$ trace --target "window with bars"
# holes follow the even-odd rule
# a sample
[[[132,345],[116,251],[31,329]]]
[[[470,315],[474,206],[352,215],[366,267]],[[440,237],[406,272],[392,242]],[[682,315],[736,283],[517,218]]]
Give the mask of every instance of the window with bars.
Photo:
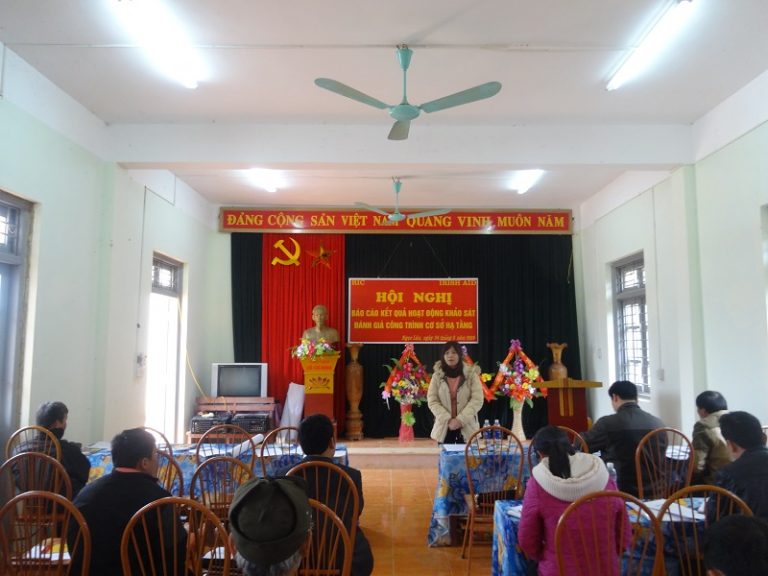
[[[171,296],[178,296],[181,292],[181,264],[177,262],[164,259],[156,256],[153,258],[152,275],[152,292],[159,293]]]
[[[617,379],[631,381],[637,385],[639,395],[650,396],[650,386],[648,352],[648,335],[646,293],[646,283],[643,256],[636,256],[631,259],[614,264],[614,296],[616,329]]]

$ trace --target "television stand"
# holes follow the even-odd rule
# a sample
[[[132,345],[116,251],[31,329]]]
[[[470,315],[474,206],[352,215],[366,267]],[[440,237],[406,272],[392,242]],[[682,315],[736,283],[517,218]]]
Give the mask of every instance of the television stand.
[[[202,396],[197,398],[197,413],[212,413],[216,416],[223,413],[238,414],[258,414],[267,415],[271,422],[271,425],[264,435],[278,425],[280,416],[280,403],[275,401],[273,397],[252,397],[248,396],[238,397],[214,397]],[[187,434],[187,443],[197,443],[204,433],[194,433],[190,430]]]

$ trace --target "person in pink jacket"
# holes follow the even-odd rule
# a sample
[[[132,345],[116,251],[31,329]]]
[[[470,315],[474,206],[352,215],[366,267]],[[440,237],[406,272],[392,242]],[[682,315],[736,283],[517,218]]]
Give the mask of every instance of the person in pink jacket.
[[[539,430],[533,440],[531,449],[535,449],[542,460],[534,468],[526,487],[518,533],[518,544],[529,560],[538,562],[538,576],[558,576],[557,556],[555,545],[555,530],[561,515],[572,502],[587,494],[603,490],[616,490],[616,484],[609,476],[606,466],[599,457],[587,453],[575,452],[565,432],[554,426],[548,426]],[[605,553],[600,557],[608,557],[631,545],[631,531],[623,501],[616,499],[613,507],[605,510],[598,517],[598,533],[604,534]],[[566,550],[565,561],[567,574],[576,574],[584,559]],[[623,528],[625,540],[621,545],[616,541]],[[595,505],[604,508],[605,502]]]

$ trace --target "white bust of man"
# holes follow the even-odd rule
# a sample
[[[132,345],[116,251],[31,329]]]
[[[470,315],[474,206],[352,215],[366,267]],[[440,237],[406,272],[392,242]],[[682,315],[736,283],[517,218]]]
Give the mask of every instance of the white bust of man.
[[[301,338],[315,341],[322,338],[327,342],[332,344],[339,342],[339,336],[337,330],[326,325],[327,317],[328,316],[326,307],[323,305],[315,305],[312,311],[312,318],[316,326],[306,329]]]

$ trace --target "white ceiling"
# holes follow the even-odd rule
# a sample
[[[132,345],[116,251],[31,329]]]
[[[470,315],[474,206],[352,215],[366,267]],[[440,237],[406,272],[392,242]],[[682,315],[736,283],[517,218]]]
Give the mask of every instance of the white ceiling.
[[[403,177],[401,203],[405,206],[572,208],[625,173],[666,170],[691,161],[690,125],[768,68],[768,3],[764,0],[698,0],[694,17],[656,68],[616,92],[603,89],[610,75],[647,24],[669,0],[387,0],[293,0],[286,2],[254,0],[178,0],[169,2],[201,50],[211,75],[195,90],[187,90],[158,75],[115,22],[105,0],[0,0],[0,41],[107,124],[113,143],[107,156],[128,168],[168,169],[215,204],[230,205],[316,205],[351,206],[358,200],[388,208],[393,201],[390,177]],[[400,101],[401,77],[394,46],[404,41],[414,50],[408,81],[408,99],[416,105],[493,79],[502,82],[502,92],[490,99],[414,119],[409,140],[395,143],[386,139],[392,121],[384,112],[315,87],[315,77],[331,77],[388,103]],[[251,167],[285,169],[288,186],[274,195],[251,187],[239,170]],[[539,167],[548,171],[538,186],[522,197],[505,187],[510,170]]]

